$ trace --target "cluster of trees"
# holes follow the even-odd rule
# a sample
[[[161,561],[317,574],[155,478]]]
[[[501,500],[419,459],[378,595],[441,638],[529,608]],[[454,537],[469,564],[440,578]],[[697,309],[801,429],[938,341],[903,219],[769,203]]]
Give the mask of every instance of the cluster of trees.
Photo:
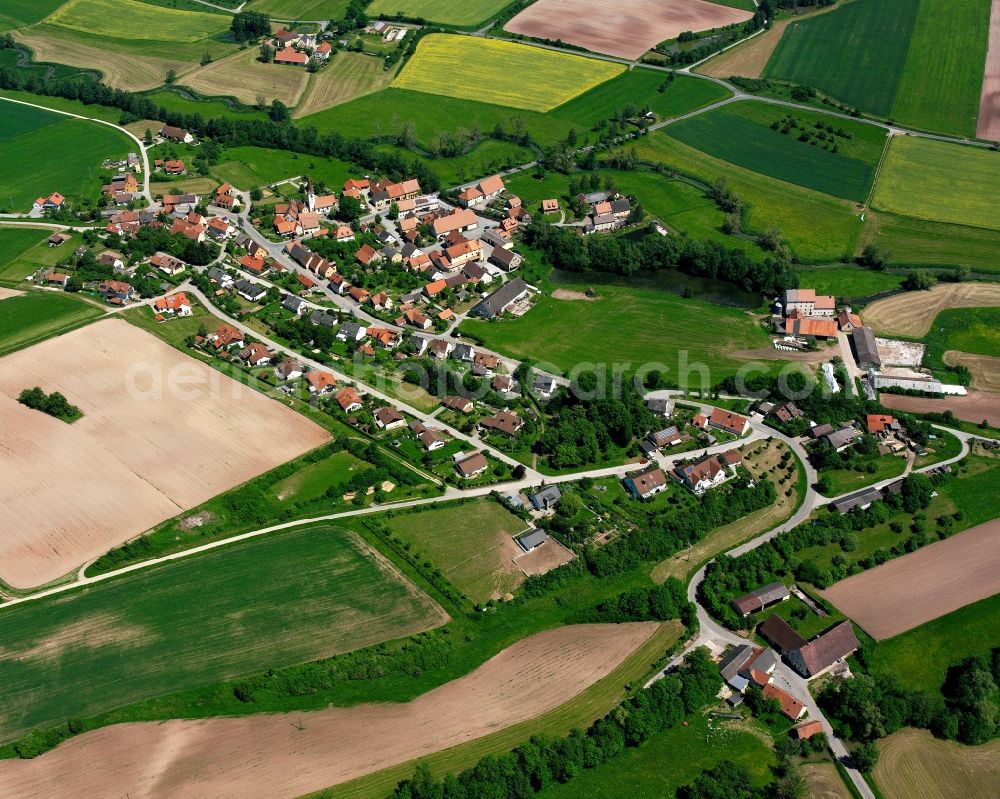
[[[824,588],[836,581],[922,546],[929,540],[918,517],[912,536],[887,549],[879,550],[854,564],[841,556],[835,556],[831,569],[822,569],[813,561],[800,559],[797,554],[805,548],[838,544],[845,553],[857,548],[857,533],[883,523],[900,510],[916,514],[928,506],[935,484],[950,478],[938,476],[932,479],[923,474],[915,473],[904,478],[900,495],[888,494],[882,501],[874,503],[866,509],[855,508],[846,514],[831,511],[818,520],[800,525],[775,537],[770,541],[735,558],[722,554],[707,566],[704,582],[699,586],[699,602],[713,615],[732,629],[744,629],[753,624],[752,620],[742,618],[730,607],[730,601],[737,596],[792,573],[799,580]]]
[[[872,675],[858,675],[852,680],[829,684],[819,697],[821,705],[853,739],[869,742],[892,733],[905,726],[929,729],[936,736],[974,745],[986,743],[1000,734],[1000,647],[986,655],[967,658],[951,667],[939,692],[931,693],[904,689],[893,675],[880,672]]]
[[[242,11],[234,15],[231,24],[231,32],[237,41],[243,42],[269,35],[271,31],[270,18],[268,14],[254,11]]]
[[[554,226],[535,220],[525,229],[525,239],[528,244],[541,250],[547,262],[559,269],[575,272],[597,271],[628,275],[641,271],[675,269],[688,274],[731,282],[744,290],[771,296],[798,285],[798,277],[787,261],[770,256],[759,262],[753,262],[743,250],[726,248],[717,242],[693,240],[685,236],[674,235],[662,236],[651,230],[641,236],[626,238],[603,236],[580,237],[572,229]]]
[[[160,251],[167,253],[189,264],[200,266],[204,266],[212,262],[219,255],[219,247],[215,243],[194,241],[178,233],[172,234],[167,227],[142,226],[134,238],[110,235],[105,243],[110,247],[119,249],[133,259],[141,259],[150,257]]]
[[[484,797],[495,799],[523,799],[558,784],[567,783],[586,769],[594,768],[619,756],[628,748],[639,746],[660,731],[678,726],[687,714],[695,712],[713,699],[721,687],[721,676],[705,650],[700,647],[687,656],[679,669],[625,700],[606,716],[595,722],[586,732],[574,731],[566,738],[536,736],[509,753],[484,757],[476,765],[457,775],[448,774],[442,781],[434,778],[425,766],[419,766],[412,778],[399,784],[391,799],[470,799]]]
[[[681,619],[685,626],[689,628],[696,622],[695,606],[687,600],[686,589],[683,583],[672,577],[662,584],[644,589],[634,589],[623,593],[577,615],[572,621],[579,623],[619,623],[655,620],[662,621]]]
[[[568,468],[596,462],[614,448],[627,448],[637,436],[652,429],[654,418],[631,383],[624,385],[621,399],[580,399],[593,393],[596,388],[596,376],[588,374],[578,379],[571,391],[558,393],[549,404],[548,409],[551,419],[533,446],[534,451],[547,457],[551,468]]]
[[[46,393],[38,386],[23,390],[18,397],[18,402],[28,407],[42,412],[66,422],[74,421],[83,415],[78,407],[69,403],[66,397],[60,392]]]
[[[280,319],[270,320],[269,324],[276,335],[288,341],[294,346],[301,349],[308,345],[327,352],[335,343],[335,334],[332,328],[312,324],[307,317],[300,316],[289,319]]]

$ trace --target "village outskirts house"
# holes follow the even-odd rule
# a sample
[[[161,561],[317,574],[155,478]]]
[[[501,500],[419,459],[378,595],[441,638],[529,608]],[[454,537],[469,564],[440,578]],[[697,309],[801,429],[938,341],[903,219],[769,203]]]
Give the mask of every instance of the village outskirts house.
[[[648,499],[666,489],[667,483],[665,473],[659,468],[652,468],[627,476],[623,481],[623,485],[632,497],[636,499]]]

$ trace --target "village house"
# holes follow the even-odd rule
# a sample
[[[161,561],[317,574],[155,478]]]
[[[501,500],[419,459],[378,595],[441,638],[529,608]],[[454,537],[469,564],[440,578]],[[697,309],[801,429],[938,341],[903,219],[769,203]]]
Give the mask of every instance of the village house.
[[[158,314],[164,314],[175,315],[180,317],[192,315],[192,308],[191,303],[187,296],[183,293],[176,293],[168,296],[157,298],[153,305],[154,312]]]
[[[474,376],[481,377],[492,377],[499,366],[500,362],[498,357],[489,353],[477,352],[474,358],[472,372]]]
[[[257,277],[261,277],[270,271],[270,265],[261,258],[253,257],[246,255],[240,259],[239,263],[240,267],[248,272],[252,275]]]
[[[473,409],[473,403],[468,399],[457,396],[447,396],[441,400],[441,404],[444,408],[465,414],[471,413]]]
[[[227,324],[222,324],[215,332],[207,337],[207,340],[219,351],[232,348],[242,348],[244,344],[243,334],[237,329]]]
[[[241,350],[238,357],[249,366],[254,367],[266,365],[271,362],[271,354],[265,345],[258,343],[252,343]]]
[[[786,423],[799,418],[803,418],[803,412],[793,403],[789,401],[775,407],[767,413],[780,423]]]
[[[43,276],[43,282],[48,285],[58,285],[64,288],[69,280],[69,276],[63,273],[57,272],[54,270],[48,270]]]
[[[376,210],[383,210],[388,208],[392,203],[415,198],[420,194],[421,190],[418,179],[409,179],[398,183],[383,181],[376,182],[371,188],[369,201]]]
[[[326,394],[332,392],[336,386],[336,380],[333,375],[327,372],[319,370],[312,370],[306,373],[305,377],[308,384],[310,393],[320,395]]]
[[[666,489],[667,484],[665,475],[662,469],[653,467],[626,477],[623,481],[624,487],[634,499],[648,499]]]
[[[435,236],[440,239],[453,232],[462,233],[475,228],[478,224],[478,219],[473,211],[466,209],[456,209],[451,214],[435,219],[432,224],[432,230]]]
[[[502,285],[474,307],[469,313],[488,319],[492,319],[506,312],[514,305],[528,296],[529,291],[526,283],[518,277]]]
[[[412,308],[404,312],[403,317],[406,323],[420,330],[426,330],[432,327],[432,323],[430,319],[418,309]]]
[[[466,208],[473,207],[484,208],[501,194],[505,187],[502,178],[498,175],[493,175],[459,193],[458,198],[459,204]]]
[[[559,203],[557,199],[551,198],[553,199],[543,199],[541,202],[541,209],[543,213],[555,213],[559,211]]]
[[[852,312],[850,307],[844,307],[838,314],[837,319],[837,323],[841,331],[851,332],[860,328],[863,326],[860,317]]]
[[[462,479],[473,479],[485,473],[488,468],[488,462],[484,455],[480,452],[476,452],[470,455],[464,456],[458,460],[456,455],[455,470]]]
[[[98,263],[103,266],[112,268],[116,271],[120,271],[124,269],[126,261],[124,255],[116,251],[111,250],[107,250],[98,255]]]
[[[684,439],[677,426],[673,425],[651,433],[647,439],[643,444],[648,444],[648,448],[645,446],[641,447],[647,455],[667,447],[671,447],[681,443]]]
[[[834,296],[828,295],[817,295],[814,289],[787,289],[781,304],[786,316],[791,315],[793,311],[798,311],[802,317],[834,317],[836,305]]]
[[[880,414],[867,414],[866,419],[866,424],[869,434],[877,437],[884,438],[892,435],[903,430],[900,424],[892,415]]]
[[[489,257],[489,262],[501,269],[509,273],[517,270],[520,266],[523,260],[521,256],[512,250],[499,247],[494,247]]]
[[[789,665],[805,678],[810,680],[831,670],[859,648],[859,644],[850,621],[845,620],[822,633],[798,648],[788,652],[785,657]]]
[[[708,420],[709,425],[716,428],[735,435],[741,436],[748,432],[750,428],[750,420],[746,417],[736,413],[719,408],[713,408],[712,412]]]
[[[274,373],[278,380],[285,381],[295,380],[301,377],[304,370],[302,364],[290,358],[286,358],[275,366]]]
[[[157,253],[149,258],[150,265],[171,276],[178,274],[186,269],[186,265],[183,261],[165,253]]]
[[[289,294],[284,296],[282,303],[282,308],[291,312],[297,316],[301,315],[307,311],[309,307],[305,300],[297,296]]]
[[[480,433],[487,432],[496,432],[511,438],[515,437],[524,425],[524,421],[514,413],[506,410],[498,412],[491,417],[486,417],[479,420],[478,425]]]
[[[765,699],[774,699],[779,703],[780,711],[782,714],[792,721],[796,721],[802,717],[806,711],[804,704],[798,700],[789,693],[769,682],[769,683],[763,686],[763,695]]]
[[[446,445],[446,441],[437,430],[426,428],[423,431],[418,433],[417,438],[427,451],[434,451],[442,448]]]
[[[670,399],[651,398],[646,400],[645,404],[648,410],[655,415],[665,418],[670,418],[673,414],[675,406],[675,401]]]
[[[263,299],[266,294],[266,289],[262,286],[244,279],[236,282],[234,287],[238,295],[250,302],[258,302]]]
[[[406,421],[396,408],[388,406],[377,409],[373,414],[376,426],[380,429],[388,431],[400,428],[406,426]]]
[[[362,341],[367,335],[367,327],[351,322],[346,322],[341,326],[335,337],[340,341],[356,343]]]
[[[758,635],[768,642],[779,654],[784,654],[790,651],[798,649],[808,642],[782,618],[776,614],[772,614],[765,621],[758,625],[757,630]]]
[[[211,283],[219,286],[224,289],[230,289],[234,284],[234,278],[226,271],[218,267],[211,267],[206,274]]]
[[[690,464],[679,465],[674,468],[674,475],[683,485],[696,494],[701,495],[707,490],[721,485],[727,478],[725,466],[717,455],[708,455]]]
[[[309,62],[309,57],[306,53],[298,51],[290,47],[287,47],[275,53],[273,59],[273,63],[281,65],[304,66]]]
[[[57,209],[61,208],[65,203],[65,197],[58,192],[54,192],[46,197],[40,197],[35,200],[34,204],[35,208],[39,208],[44,210]]]
[[[829,431],[821,436],[822,440],[824,441],[838,453],[844,451],[862,437],[863,433],[858,429],[852,425],[847,424],[838,429]]]
[[[335,397],[342,410],[346,413],[350,413],[359,410],[363,408],[363,404],[355,388],[351,386],[347,386],[337,393]]]
[[[126,282],[112,280],[102,281],[99,285],[99,292],[105,299],[108,303],[119,305],[126,303],[134,298],[134,290],[131,285]]]
[[[491,389],[503,397],[509,399],[517,394],[517,387],[515,379],[510,375],[496,375],[491,382]]]
[[[799,337],[810,336],[816,338],[828,339],[836,337],[838,330],[837,322],[833,319],[804,317],[799,310],[794,310],[783,320],[783,330],[786,336],[795,336]]]

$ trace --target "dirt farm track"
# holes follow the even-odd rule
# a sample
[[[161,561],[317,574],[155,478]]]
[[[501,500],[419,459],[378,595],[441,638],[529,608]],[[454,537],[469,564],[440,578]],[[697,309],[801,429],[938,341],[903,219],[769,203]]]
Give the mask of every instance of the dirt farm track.
[[[876,640],[890,638],[962,607],[1000,592],[1000,519],[995,519],[839,582],[821,592],[822,596],[854,621]]]
[[[248,717],[124,724],[86,733],[33,760],[0,760],[0,799],[36,799],[56,797],[212,797],[216,799],[290,799],[487,735],[558,707],[611,672],[658,629],[657,623],[610,625],[573,625],[551,630],[517,642],[469,674],[405,704],[366,705],[296,714],[269,714]]]
[[[0,525],[0,579],[18,588],[31,588],[55,580],[87,561],[175,515],[325,442],[330,437],[322,428],[297,413],[172,348],[155,337],[122,320],[104,320],[0,359]],[[21,405],[14,399],[23,389],[34,387],[61,392],[85,414],[71,425]]]
[[[561,40],[596,52],[628,59],[637,59],[654,46],[687,31],[702,31],[745,21],[752,17],[751,12],[699,0],[538,0],[514,17],[505,27],[507,31],[542,39]]]

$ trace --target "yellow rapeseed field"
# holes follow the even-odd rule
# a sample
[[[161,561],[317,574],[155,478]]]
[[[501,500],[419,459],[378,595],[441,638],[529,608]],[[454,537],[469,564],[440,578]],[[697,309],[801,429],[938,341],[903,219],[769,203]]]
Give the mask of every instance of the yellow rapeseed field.
[[[542,112],[557,106],[622,72],[621,65],[505,41],[444,34],[430,34],[422,40],[413,56],[393,83],[394,87]]]

